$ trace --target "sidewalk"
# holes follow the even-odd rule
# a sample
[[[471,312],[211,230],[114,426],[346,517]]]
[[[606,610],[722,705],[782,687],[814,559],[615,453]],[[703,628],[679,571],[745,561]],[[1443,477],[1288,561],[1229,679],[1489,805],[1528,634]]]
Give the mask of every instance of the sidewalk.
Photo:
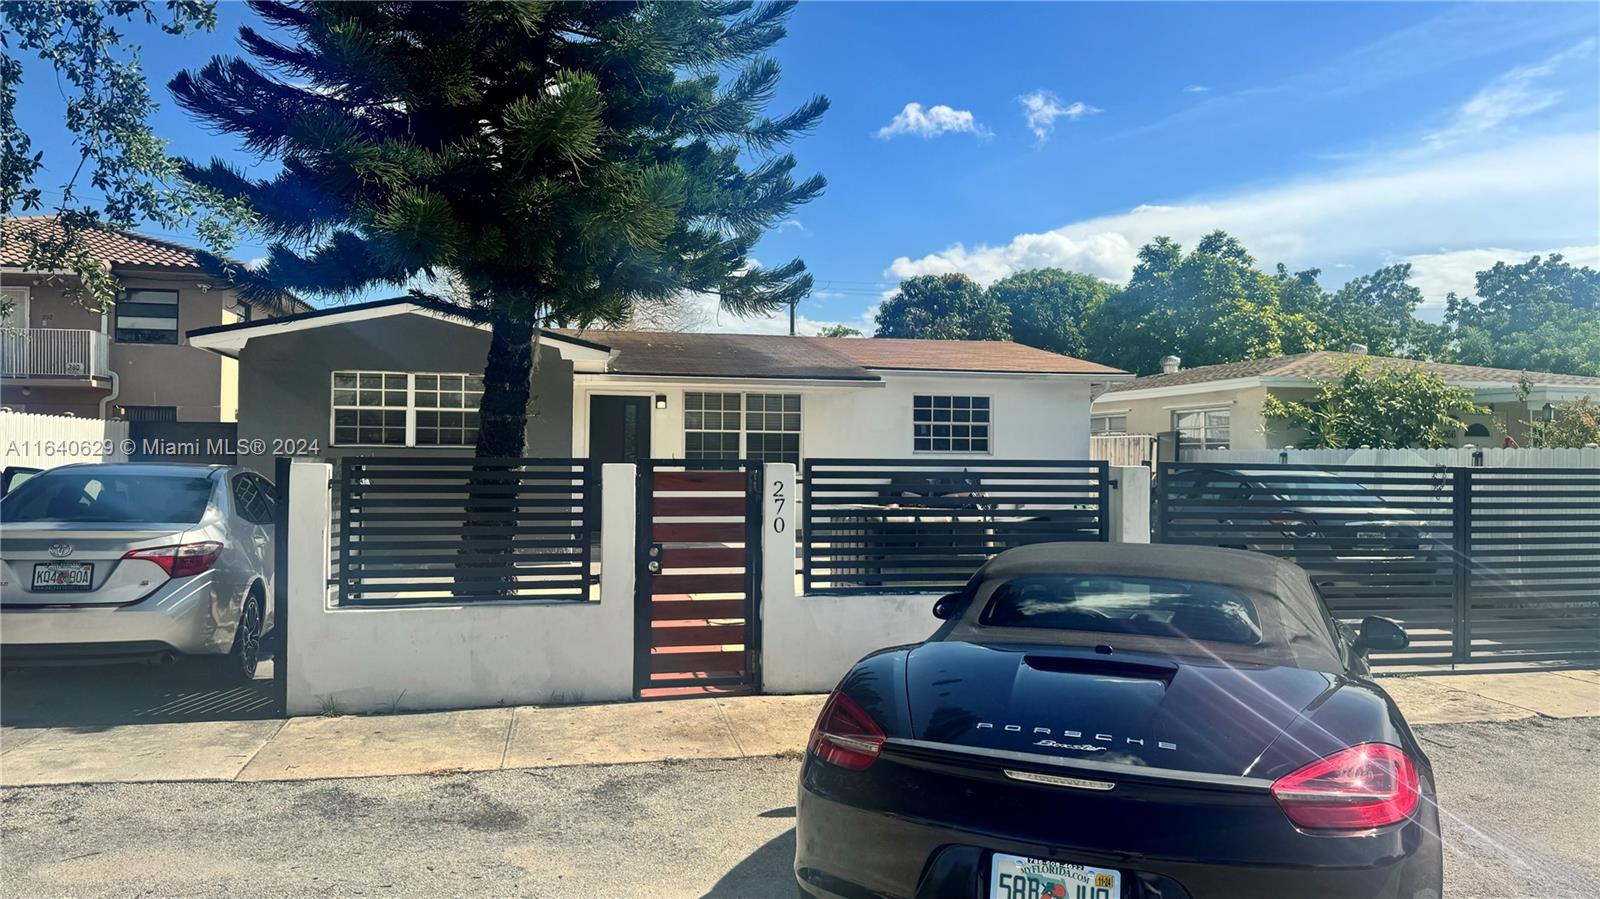
[[[0,784],[7,787],[55,784],[169,781],[284,781],[679,760],[772,756],[801,752],[823,699],[822,695],[728,697],[561,707],[522,707],[375,716],[310,717],[279,720],[159,723],[84,727],[6,727],[0,731]],[[1394,678],[1381,681],[1414,725],[1537,718],[1600,717],[1600,672],[1588,671]]]

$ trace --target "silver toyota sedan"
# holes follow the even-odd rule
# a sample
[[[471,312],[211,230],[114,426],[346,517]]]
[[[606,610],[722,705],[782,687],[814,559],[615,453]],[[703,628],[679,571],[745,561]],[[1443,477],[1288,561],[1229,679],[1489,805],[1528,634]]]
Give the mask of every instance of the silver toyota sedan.
[[[239,467],[145,463],[71,464],[33,476],[0,501],[0,661],[5,665],[151,660],[170,661],[180,655],[202,657],[228,679],[249,679],[256,670],[264,633],[271,627],[275,502],[272,483],[259,474]]]

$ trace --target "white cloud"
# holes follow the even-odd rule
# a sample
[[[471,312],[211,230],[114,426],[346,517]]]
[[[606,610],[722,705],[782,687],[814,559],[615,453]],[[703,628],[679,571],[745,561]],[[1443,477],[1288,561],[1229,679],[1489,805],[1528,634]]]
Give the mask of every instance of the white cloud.
[[[1197,84],[1190,84],[1185,86],[1182,90],[1185,93],[1203,93],[1208,92],[1212,89],[1208,86]]]
[[[1078,100],[1064,105],[1055,94],[1047,90],[1039,89],[1018,98],[1023,107],[1027,126],[1041,145],[1053,131],[1056,119],[1064,117],[1072,121],[1103,110]]]
[[[763,315],[741,317],[723,311],[716,294],[696,293],[682,297],[674,307],[646,317],[646,328],[678,330],[695,332],[786,335],[789,331],[788,308],[784,307]],[[807,337],[816,334],[824,327],[838,324],[848,325],[870,335],[875,328],[874,315],[877,307],[876,303],[854,320],[840,321],[811,318],[802,312],[796,317],[796,332]]]
[[[1441,246],[1460,248],[1520,247],[1529,250],[1600,244],[1600,174],[1593,162],[1600,154],[1600,133],[1533,137],[1485,151],[1424,159],[1392,159],[1273,186],[1174,204],[1142,205],[1129,212],[1087,219],[1042,232],[1019,234],[1002,244],[968,247],[960,243],[920,257],[899,256],[886,268],[887,277],[962,271],[984,284],[1018,270],[1054,265],[1121,282],[1129,278],[1139,247],[1157,235],[1167,235],[1189,247],[1203,234],[1220,227],[1241,239],[1265,267],[1281,261],[1293,268],[1326,267],[1336,260],[1374,269],[1390,259],[1426,254]],[[1424,290],[1433,302],[1443,298],[1435,282]]]
[[[1560,254],[1572,265],[1600,268],[1600,245],[1549,248],[1535,252],[1502,248],[1482,248],[1415,254],[1392,260],[1412,263],[1411,283],[1418,287],[1429,300],[1424,306],[1442,307],[1446,294],[1453,292],[1461,296],[1472,296],[1476,288],[1476,273],[1490,268],[1497,262],[1516,264],[1527,261],[1533,255],[1545,256]]]
[[[982,137],[991,136],[992,132],[977,121],[971,111],[958,110],[946,105],[938,104],[926,109],[919,103],[908,103],[891,121],[876,132],[878,138],[887,140],[900,135],[913,135],[925,138],[931,138],[947,133],[969,133]]]
[[[1536,64],[1511,69],[1495,79],[1457,109],[1448,125],[1424,137],[1425,142],[1432,146],[1442,146],[1493,130],[1507,123],[1533,115],[1558,103],[1564,95],[1562,90],[1541,84],[1572,61],[1588,58],[1595,51],[1596,39],[1589,38]]]

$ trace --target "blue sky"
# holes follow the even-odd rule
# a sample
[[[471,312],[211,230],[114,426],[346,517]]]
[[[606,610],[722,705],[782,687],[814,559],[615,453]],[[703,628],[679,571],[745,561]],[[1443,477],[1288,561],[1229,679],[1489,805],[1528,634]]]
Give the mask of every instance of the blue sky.
[[[820,288],[801,308],[805,326],[841,321],[863,327],[873,307],[901,276],[960,270],[985,283],[1019,269],[1053,265],[1124,281],[1139,245],[1162,233],[1188,244],[1217,226],[1239,235],[1264,266],[1320,267],[1329,286],[1393,261],[1412,260],[1416,282],[1434,304],[1449,290],[1470,290],[1473,272],[1497,260],[1562,249],[1586,265],[1600,262],[1600,4],[1133,4],[805,3],[777,54],[785,70],[779,108],[817,91],[834,103],[820,128],[794,146],[803,170],[826,173],[830,190],[761,243],[756,256],[774,262],[801,255]],[[233,31],[250,13],[241,5],[225,4],[218,33],[161,41],[144,60],[154,82],[233,47]],[[54,84],[30,64],[18,115],[56,170],[68,159]],[[230,139],[201,132],[168,100],[156,124],[180,154],[240,158]],[[707,324],[720,330],[775,330],[781,321],[718,318]]]

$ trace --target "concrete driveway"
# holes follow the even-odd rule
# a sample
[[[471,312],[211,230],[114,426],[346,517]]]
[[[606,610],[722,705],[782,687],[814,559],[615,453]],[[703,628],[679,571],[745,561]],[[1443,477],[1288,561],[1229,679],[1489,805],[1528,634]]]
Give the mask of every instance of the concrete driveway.
[[[466,774],[266,783],[101,784],[0,790],[5,844],[5,893],[28,896],[356,896],[715,897],[725,899],[792,895],[793,805],[798,760],[793,756],[494,771]],[[1417,729],[1440,773],[1448,894],[1453,899],[1589,899],[1600,894],[1600,778],[1596,778],[1600,719],[1535,719],[1423,726]]]

